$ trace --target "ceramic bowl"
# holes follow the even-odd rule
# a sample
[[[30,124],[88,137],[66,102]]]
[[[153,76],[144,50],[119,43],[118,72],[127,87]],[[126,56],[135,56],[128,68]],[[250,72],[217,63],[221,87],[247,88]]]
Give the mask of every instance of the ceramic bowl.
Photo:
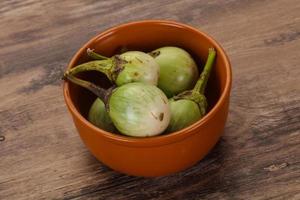
[[[119,172],[131,175],[149,177],[165,175],[187,169],[202,159],[212,149],[219,139],[223,132],[228,112],[229,100],[231,85],[231,69],[229,60],[224,51],[218,43],[208,35],[199,30],[188,25],[172,21],[158,20],[147,20],[128,23],[114,27],[103,32],[93,38],[81,47],[69,63],[68,69],[89,60],[86,54],[86,49],[90,48],[103,55],[107,56],[111,56],[125,49],[130,50],[141,50],[147,52],[163,46],[177,46],[189,51],[196,61],[201,72],[207,57],[209,47],[214,47],[217,52],[216,62],[209,80],[206,95],[208,99],[209,107],[208,112],[203,118],[186,128],[176,132],[148,138],[137,138],[125,136],[120,134],[110,133],[93,126],[86,118],[88,110],[93,101],[96,97],[88,91],[73,84],[65,82],[63,86],[64,96],[66,104],[72,116],[75,125],[83,142],[93,155],[100,161],[109,167]],[[82,76],[91,80],[103,87],[108,87],[109,83],[108,79],[102,74],[91,73],[87,73]]]

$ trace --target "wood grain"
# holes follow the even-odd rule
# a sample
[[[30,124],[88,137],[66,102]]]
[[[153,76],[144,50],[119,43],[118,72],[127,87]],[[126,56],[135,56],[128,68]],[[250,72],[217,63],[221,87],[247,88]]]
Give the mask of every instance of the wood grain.
[[[161,1],[156,0],[148,1],[103,1],[83,0],[65,1],[5,0],[0,2],[0,124],[0,199],[169,199],[300,199],[300,56],[300,2],[296,0],[276,0],[272,1],[258,0],[199,1],[195,0]],[[226,50],[231,60],[233,69],[233,83],[229,118],[222,139],[206,158],[190,169],[170,176],[150,179],[131,177],[112,171],[100,163],[87,151],[77,134],[64,103],[60,78],[68,62],[77,49],[93,36],[109,27],[129,21],[152,18],[171,19],[190,24],[212,35]]]

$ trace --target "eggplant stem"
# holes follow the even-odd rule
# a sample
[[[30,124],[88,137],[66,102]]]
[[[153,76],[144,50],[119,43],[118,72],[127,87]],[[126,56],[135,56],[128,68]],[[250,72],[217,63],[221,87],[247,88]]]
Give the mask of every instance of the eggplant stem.
[[[79,65],[75,67],[68,70],[67,73],[71,75],[75,75],[81,72],[90,71],[98,71],[105,74],[111,81],[112,79],[112,74],[111,72],[113,67],[113,63],[112,59],[108,59],[106,60],[102,60],[92,61],[82,64]]]
[[[216,54],[216,52],[214,48],[209,48],[209,51],[207,60],[203,70],[194,88],[193,89],[193,93],[197,93],[204,94],[210,74],[212,69]]]
[[[110,59],[107,57],[99,54],[95,52],[94,53],[94,49],[92,49],[88,48],[87,51],[87,55],[92,58],[96,60],[101,60]]]
[[[91,82],[80,79],[67,72],[64,75],[64,80],[67,80],[75,84],[87,89],[93,93],[98,97],[106,104],[107,104],[108,98],[108,92],[104,89],[98,86]]]

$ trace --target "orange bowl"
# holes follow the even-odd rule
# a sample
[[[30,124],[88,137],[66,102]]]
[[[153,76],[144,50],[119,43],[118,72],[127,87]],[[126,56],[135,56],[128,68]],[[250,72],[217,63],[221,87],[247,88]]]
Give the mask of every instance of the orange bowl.
[[[213,39],[203,32],[192,27],[178,22],[161,20],[147,20],[129,23],[118,26],[105,31],[93,38],[82,47],[74,56],[68,66],[69,69],[79,64],[89,60],[86,54],[86,49],[90,48],[106,56],[111,56],[117,53],[123,48],[130,50],[140,50],[148,52],[157,48],[168,45],[181,47],[190,52],[196,61],[201,72],[208,53],[208,47],[214,47],[217,52],[216,62],[209,80],[206,95],[208,99],[209,107],[208,113],[200,120],[186,128],[176,132],[148,138],[135,138],[107,132],[92,125],[86,118],[88,110],[93,101],[96,97],[88,91],[73,84],[65,82],[63,86],[65,102],[73,118],[74,123],[84,143],[93,155],[104,164],[117,171],[130,175],[150,177],[166,175],[172,173],[180,171],[192,166],[200,160],[212,149],[219,139],[223,131],[228,113],[229,100],[231,85],[231,69],[229,60],[221,46]],[[95,73],[85,73],[83,78],[88,78],[103,87],[107,87],[109,83],[105,75]]]

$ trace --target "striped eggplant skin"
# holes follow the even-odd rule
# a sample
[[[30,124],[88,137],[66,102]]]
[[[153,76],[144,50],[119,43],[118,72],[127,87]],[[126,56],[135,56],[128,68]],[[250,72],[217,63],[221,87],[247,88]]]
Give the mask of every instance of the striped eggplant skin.
[[[171,117],[169,125],[167,129],[167,132],[171,133],[184,128],[194,123],[204,116],[203,115],[202,113],[201,113],[197,103],[193,101],[185,99],[175,100],[170,98],[169,102],[171,114],[172,114]]]
[[[189,53],[183,49],[176,47],[169,46],[165,47],[159,48],[149,53],[149,54],[153,56],[155,60],[158,64],[160,68],[160,73],[158,82],[158,86],[169,98],[182,92],[187,90],[192,89],[198,78],[199,73],[197,66],[195,62]]]
[[[97,97],[90,108],[88,115],[88,120],[94,125],[101,129],[112,133],[116,130],[110,117],[106,109],[105,105],[101,99],[98,98]]]
[[[137,51],[129,51],[124,53],[119,56],[121,60],[123,63],[121,67],[121,70],[116,77],[115,82],[117,86],[120,86],[128,83],[135,82],[140,82],[149,84],[156,85],[158,84],[159,70],[160,70],[159,66],[153,58],[149,55],[143,52]]]
[[[115,89],[112,93],[110,97],[108,102],[109,108],[109,114],[115,126],[122,134],[130,136],[139,137],[146,137],[158,135],[162,133],[167,127],[169,123],[170,119],[170,110],[168,100],[164,93],[157,87],[152,85],[135,82],[136,83],[129,83]]]

